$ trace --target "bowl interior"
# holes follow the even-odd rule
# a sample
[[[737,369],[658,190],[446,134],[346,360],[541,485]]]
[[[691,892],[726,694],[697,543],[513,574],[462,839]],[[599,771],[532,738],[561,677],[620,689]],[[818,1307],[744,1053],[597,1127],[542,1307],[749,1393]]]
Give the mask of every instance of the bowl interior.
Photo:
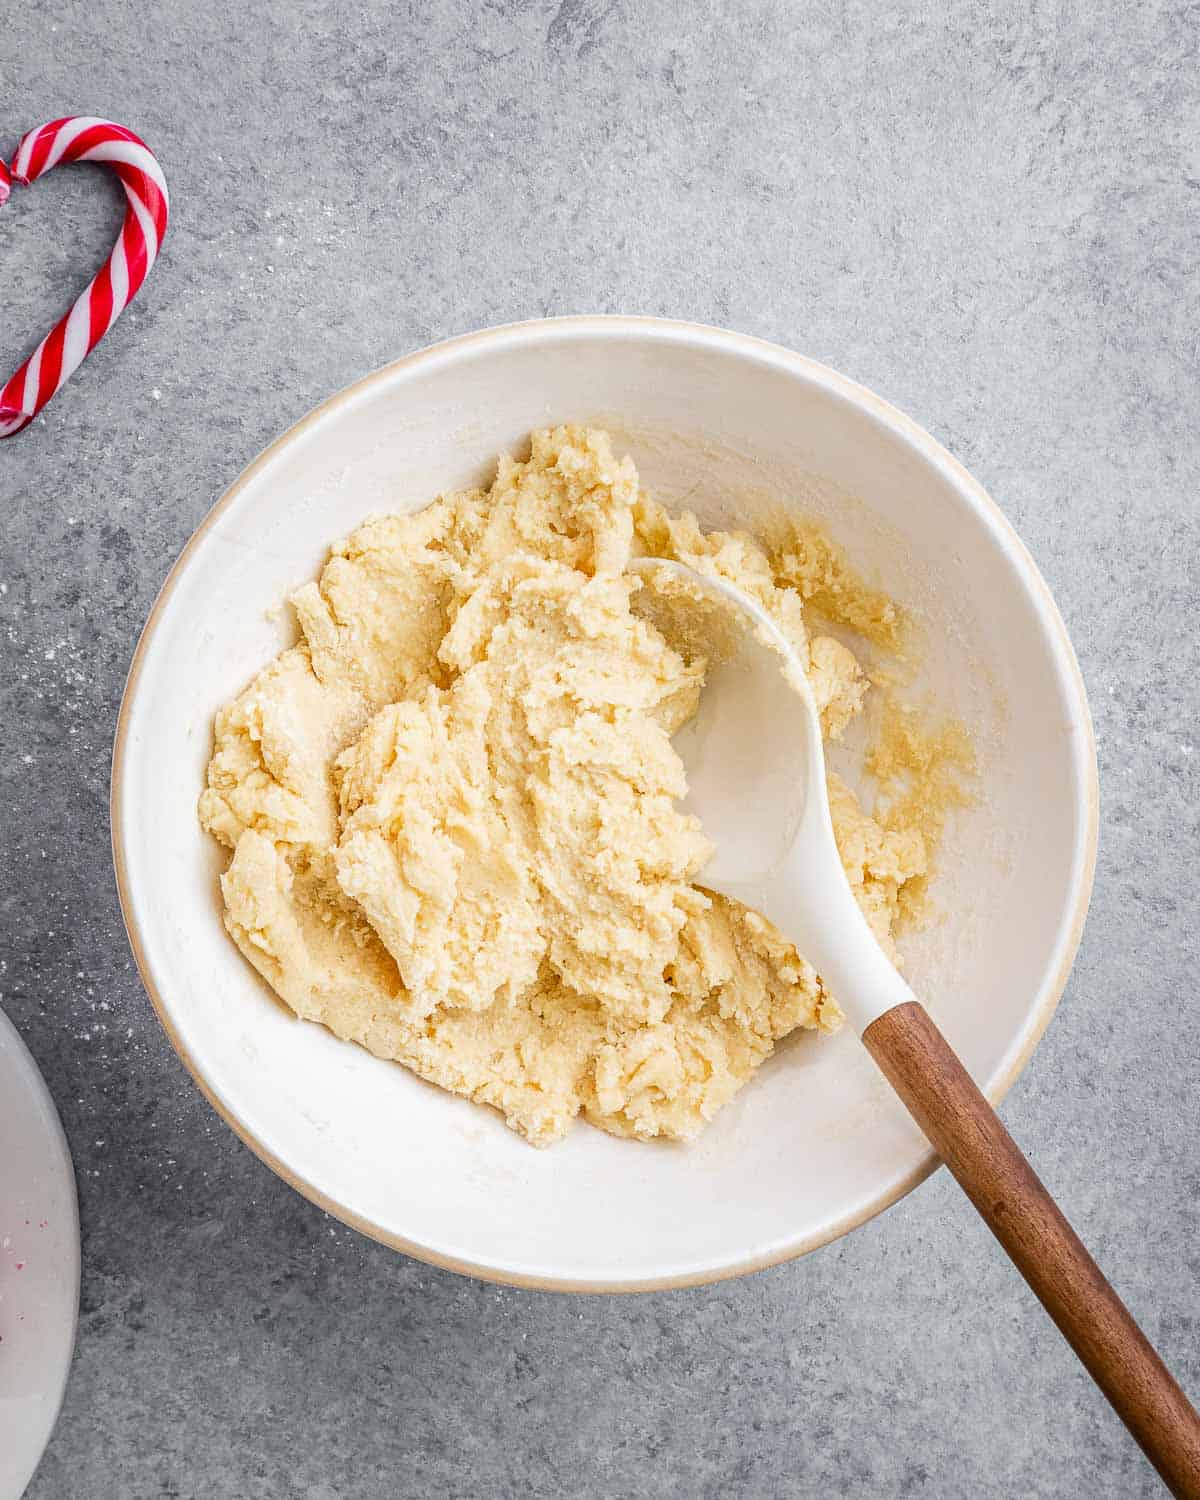
[[[967,721],[980,753],[979,803],[950,826],[934,896],[944,920],[905,945],[908,973],[977,1078],[996,1095],[1014,1077],[1053,1008],[1075,948],[1090,884],[1095,764],[1082,686],[1056,610],[1019,543],[970,479],[913,424],[824,368],[747,339],[677,325],[584,319],[495,331],[436,348],[369,378],[307,419],[245,474],[193,540],[158,604],[131,675],[118,746],[113,824],[124,904],[143,974],[174,1042],[226,1118],[287,1178],[357,1227],[430,1259],[513,1281],[614,1288],[709,1279],[807,1250],[873,1214],[921,1178],[928,1150],[852,1036],[789,1041],[698,1142],[685,1148],[620,1142],[584,1126],[544,1153],[526,1146],[493,1115],[290,1016],[241,958],[221,928],[216,880],[222,857],[195,821],[215,710],[294,635],[284,598],[319,568],[329,544],[372,512],[418,508],[440,491],[486,477],[497,452],[519,446],[531,427],[569,419],[607,426],[663,500],[692,507],[705,523],[764,527],[782,507],[822,519],[862,570],[912,611],[920,624],[922,667],[912,690]]]

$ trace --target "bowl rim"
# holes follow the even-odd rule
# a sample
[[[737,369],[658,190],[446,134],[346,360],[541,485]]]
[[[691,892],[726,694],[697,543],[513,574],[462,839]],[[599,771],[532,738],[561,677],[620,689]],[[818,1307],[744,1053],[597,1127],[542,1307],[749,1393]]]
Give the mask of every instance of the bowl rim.
[[[1072,899],[1056,933],[1057,966],[1043,978],[1034,1008],[994,1077],[983,1088],[991,1104],[998,1105],[1024,1069],[1057,1008],[1078,951],[1092,893],[1097,858],[1099,793],[1095,739],[1085,685],[1069,635],[1049,588],[1015,528],[977,480],[920,425],[872,391],[818,361],[752,335],[693,322],[639,315],[583,314],[502,324],[440,341],[377,368],[320,403],[271,442],[232,482],[195,529],[168,573],[149,612],[131,661],[117,720],[110,787],[110,828],[117,887],[124,923],[142,983],[167,1037],[206,1099],[245,1145],[290,1186],[344,1224],[391,1248],[437,1267],[494,1283],[551,1291],[582,1293],[650,1292],[708,1284],[767,1269],[823,1247],[883,1212],[922,1183],[940,1163],[931,1147],[902,1179],[841,1218],[768,1251],[681,1274],[598,1280],[537,1274],[445,1254],[363,1217],[334,1199],[270,1151],[208,1080],[176,1030],[144,945],[126,850],[126,779],[131,725],[143,668],[156,633],[191,558],[226,511],[290,446],[348,407],[368,398],[377,387],[483,349],[534,345],[585,336],[597,340],[645,339],[725,352],[785,371],[866,412],[941,474],[985,525],[1020,577],[1054,655],[1057,674],[1073,702],[1083,734],[1074,737],[1077,831],[1072,860]]]

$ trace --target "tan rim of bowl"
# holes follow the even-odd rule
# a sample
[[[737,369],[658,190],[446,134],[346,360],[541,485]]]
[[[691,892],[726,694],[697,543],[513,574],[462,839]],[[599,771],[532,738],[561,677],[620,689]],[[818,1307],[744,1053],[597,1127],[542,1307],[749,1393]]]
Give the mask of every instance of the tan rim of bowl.
[[[931,1148],[897,1186],[883,1191],[870,1205],[766,1255],[687,1274],[647,1278],[632,1282],[578,1280],[530,1275],[444,1255],[352,1213],[278,1159],[211,1088],[174,1027],[147,958],[133,904],[123,838],[123,782],[130,713],[145,658],[165,608],[195,549],[238,495],[284,448],[326,417],[398,374],[494,343],[527,342],[586,334],[606,339],[640,335],[720,348],[800,374],[865,410],[941,470],[967,502],[990,521],[1000,543],[1017,564],[1053,640],[1086,732],[1081,759],[1083,835],[1075,850],[1074,899],[1056,969],[1016,1047],[985,1091],[992,1105],[998,1105],[1023,1070],[1056,1010],[1078,951],[1094,882],[1098,832],[1098,774],[1092,724],[1082,674],[1059,610],[1032,557],[999,507],[954,457],[911,419],[865,388],[816,361],[756,337],[684,321],[621,315],[582,315],[503,325],[441,341],[378,369],[326,400],[270,444],[240,475],[207,514],[174,563],[152,607],[131,662],[115,735],[110,798],[111,835],[118,891],[125,924],[142,982],[166,1034],[206,1099],[242,1141],[284,1181],[335,1218],[378,1242],[443,1269],[498,1283],[560,1292],[611,1293],[654,1291],[707,1284],[763,1270],[818,1249],[878,1215],[922,1183],[939,1163]]]

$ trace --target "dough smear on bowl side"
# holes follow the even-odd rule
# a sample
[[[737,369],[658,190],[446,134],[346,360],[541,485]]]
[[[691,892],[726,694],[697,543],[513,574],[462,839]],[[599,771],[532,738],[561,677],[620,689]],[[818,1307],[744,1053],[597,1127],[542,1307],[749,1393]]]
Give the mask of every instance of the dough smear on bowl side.
[[[675,648],[636,603],[642,582],[626,571],[631,557],[653,553],[720,574],[761,601],[807,660],[827,735],[835,739],[860,711],[869,683],[850,649],[805,627],[806,596],[827,615],[890,645],[895,613],[801,533],[771,556],[748,535],[703,532],[690,514],[671,515],[641,490],[632,461],[615,459],[605,433],[564,426],[534,433],[528,461],[502,457],[491,488],[444,495],[418,514],[372,519],[335,547],[319,578],[293,596],[302,637],[219,712],[200,822],[232,852],[222,883],[226,926],[240,949],[291,1010],[451,1091],[499,1108],[509,1125],[537,1145],[560,1139],[578,1115],[620,1137],[692,1139],[796,1027],[835,1031],[842,1017],[811,967],[758,913],[706,892],[699,882],[710,847],[698,822],[678,808],[687,788],[670,736],[693,712],[704,683],[705,657]],[[931,853],[916,804],[877,822],[843,783],[831,777],[832,816],[844,865],[873,930],[888,950],[905,895],[921,882]]]

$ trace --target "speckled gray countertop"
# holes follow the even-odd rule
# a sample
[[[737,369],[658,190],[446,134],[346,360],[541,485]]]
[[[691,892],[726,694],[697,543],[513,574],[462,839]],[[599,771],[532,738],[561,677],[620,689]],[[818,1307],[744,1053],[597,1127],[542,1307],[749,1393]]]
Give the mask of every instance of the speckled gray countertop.
[[[1200,178],[1200,60],[1192,4],[732,3],[710,8],[600,0],[403,3],[268,0],[253,7],[60,0],[6,10],[0,69],[0,147],[56,114],[97,111],[139,129],[160,153],[174,193],[174,227],[147,291],[40,423],[0,448],[3,859],[1,1002],[39,1059],[61,1111],[79,1173],[84,1263],[79,1345],[63,1414],[30,1496],[51,1497],[1117,1496],[1158,1494],[1151,1472],[944,1173],[848,1239],[793,1265],[710,1289],[611,1301],[502,1290],[424,1267],[345,1230],[282,1184],[214,1117],[166,1043],[134,973],[113,889],[106,804],[111,740],[125,672],[143,619],[171,561],[215,497],[264,444],[317,401],[372,367],[442,336],[501,321],[571,311],[639,311],[733,326],[821,358],[888,397],[943,439],[1007,509],[1054,589],[1080,653],[1098,728],[1104,815],[1095,902],[1071,983],[1053,1026],[1004,1109],[1010,1125],[1193,1396],[1200,1390],[1200,1017],[1197,955],[1200,457],[1196,268]],[[5,376],[110,244],[120,199],[103,174],[76,169],[16,196],[0,217],[0,362]]]

